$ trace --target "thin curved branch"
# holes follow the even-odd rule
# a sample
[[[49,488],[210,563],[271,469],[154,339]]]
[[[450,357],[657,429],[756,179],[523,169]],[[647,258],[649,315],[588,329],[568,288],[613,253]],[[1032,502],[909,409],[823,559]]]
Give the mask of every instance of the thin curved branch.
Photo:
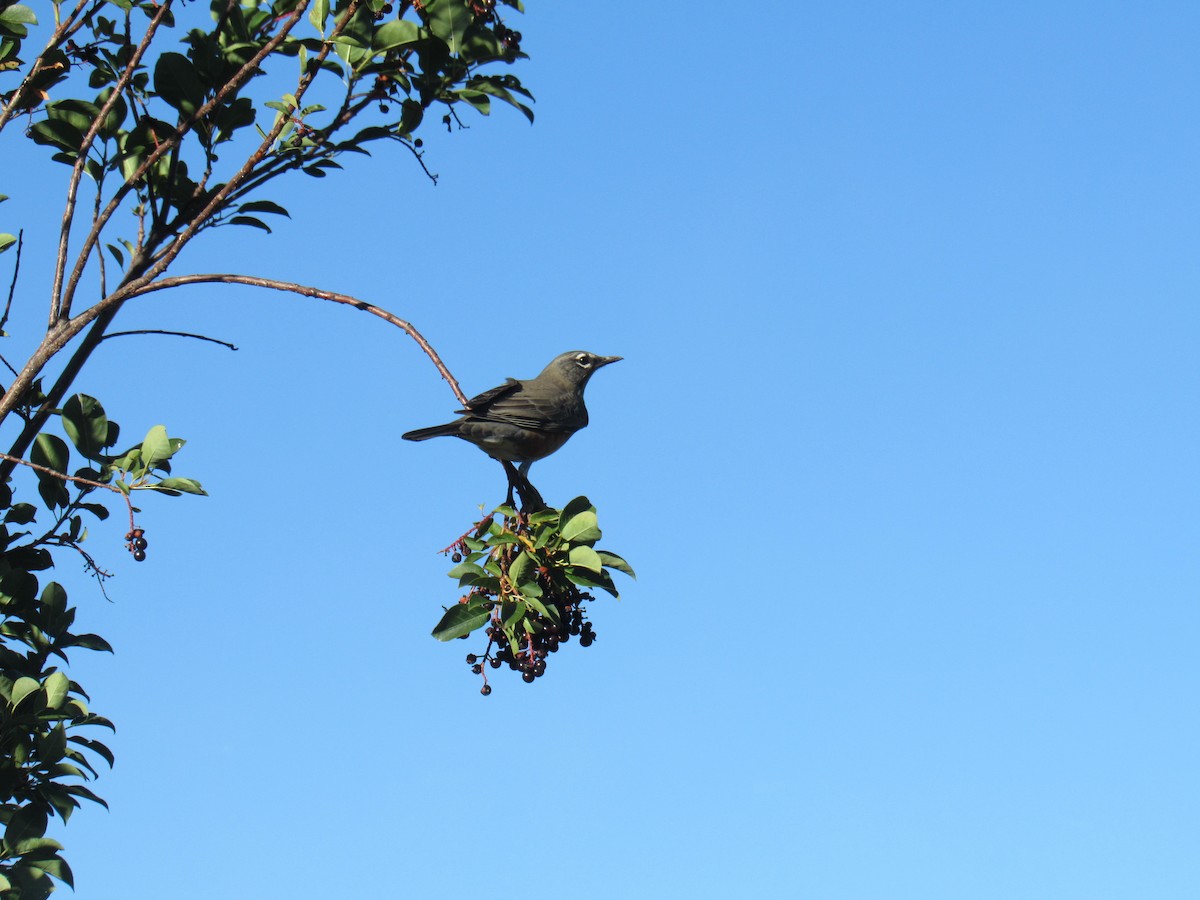
[[[162,335],[189,338],[215,343],[227,347],[233,351],[237,351],[238,347],[229,342],[203,335],[187,332],[157,329],[141,329],[107,333],[99,340],[102,342],[116,337],[140,335]]]
[[[127,295],[127,299],[157,291],[184,285],[220,283],[238,284],[287,292],[349,306],[376,316],[399,328],[412,337],[433,363],[442,377],[446,380],[459,402],[466,405],[468,399],[435,350],[412,324],[375,305],[351,296],[295,283],[265,278],[232,274],[197,274],[165,278],[134,289]]]

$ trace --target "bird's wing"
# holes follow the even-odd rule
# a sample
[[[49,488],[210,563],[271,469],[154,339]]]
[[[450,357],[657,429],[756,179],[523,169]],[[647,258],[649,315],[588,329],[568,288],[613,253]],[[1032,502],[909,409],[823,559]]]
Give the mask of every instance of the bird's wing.
[[[456,411],[461,414],[485,414],[489,405],[508,394],[520,388],[521,382],[510,377],[504,384],[484,392],[468,400],[465,409]]]
[[[472,417],[484,418],[489,421],[506,423],[529,429],[551,432],[572,432],[586,424],[586,413],[582,421],[578,412],[563,402],[563,397],[556,392],[546,392],[535,387],[531,389],[529,384],[522,384],[520,389],[498,396],[483,410],[471,410]]]

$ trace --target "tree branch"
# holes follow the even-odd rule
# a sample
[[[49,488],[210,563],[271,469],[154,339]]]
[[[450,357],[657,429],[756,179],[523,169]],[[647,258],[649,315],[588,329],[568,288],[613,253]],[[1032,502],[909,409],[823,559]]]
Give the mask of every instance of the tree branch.
[[[13,275],[3,313],[0,317],[0,332],[2,332],[9,318],[19,274],[22,250],[23,248],[23,229],[19,229]]]
[[[239,350],[234,344],[221,340],[203,335],[187,332],[156,329],[140,329],[134,330],[106,333],[100,340],[103,341],[122,336],[147,335],[151,334],[184,337],[215,343],[227,347],[233,351]]]
[[[111,491],[123,497],[127,505],[131,524],[134,516],[132,503],[130,496],[118,488],[112,485],[68,475],[47,467],[4,453],[0,453],[0,458],[10,463],[24,465],[34,470],[62,480]]]
[[[119,289],[104,302],[120,302],[137,288],[146,284],[166,270],[199,229],[223,206],[230,195],[235,191],[267,154],[290,119],[281,114],[258,148],[243,165],[209,200],[202,211],[191,218],[187,226],[140,276]],[[303,97],[321,69],[321,65],[335,45],[334,41],[357,13],[361,0],[350,0],[319,52],[310,61],[293,94],[296,110],[301,109]]]
[[[69,310],[62,308],[62,291],[66,268],[69,237],[74,215],[78,187],[84,173],[88,153],[99,131],[115,104],[122,99],[121,94],[134,75],[143,56],[150,45],[162,21],[170,15],[172,0],[164,0],[151,20],[143,37],[137,46],[108,98],[84,135],[69,182],[60,232],[57,261],[52,291],[50,318],[51,327],[60,317],[69,314]]]
[[[236,91],[253,75],[260,70],[259,64],[277,49],[293,28],[303,17],[310,4],[310,0],[303,1],[289,14],[277,33],[220,88],[213,97],[184,122],[180,123],[173,134],[160,143],[116,192],[102,213],[95,221],[85,240],[71,275],[66,284],[60,308],[60,317],[69,316],[74,293],[88,258],[102,231],[127,195],[165,153],[169,152],[194,126],[206,116],[232,92]],[[88,319],[81,322],[73,333],[77,332],[100,312],[94,309],[94,314]],[[131,273],[136,267],[131,260]]]
[[[265,278],[232,274],[197,274],[165,278],[134,289],[128,294],[129,298],[183,285],[221,283],[238,284],[275,290],[346,305],[379,317],[401,329],[412,337],[433,363],[442,377],[446,380],[459,402],[465,405],[468,399],[435,350],[412,324],[379,307],[351,296],[294,283]]]

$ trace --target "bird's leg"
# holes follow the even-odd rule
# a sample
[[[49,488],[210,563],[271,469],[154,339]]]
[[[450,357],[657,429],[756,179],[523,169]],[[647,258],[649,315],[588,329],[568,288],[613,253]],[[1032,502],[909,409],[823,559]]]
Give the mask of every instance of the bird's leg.
[[[536,512],[546,507],[544,500],[528,478],[528,471],[532,462],[526,461],[519,466],[518,475],[520,479],[517,488],[522,500],[522,508],[524,512]]]
[[[508,482],[508,489],[505,504],[511,507],[514,503],[514,490],[522,477],[512,463],[506,460],[500,460],[505,470]]]
[[[540,494],[527,477],[528,464],[522,464],[519,471],[510,461],[501,460],[508,478],[509,488],[507,500],[508,505],[512,505],[514,488],[520,498],[522,512],[535,512],[547,507]]]
[[[536,512],[547,507],[538,490],[529,481],[527,476],[521,475],[522,484],[518,484],[517,489],[522,501],[522,511],[528,513]]]

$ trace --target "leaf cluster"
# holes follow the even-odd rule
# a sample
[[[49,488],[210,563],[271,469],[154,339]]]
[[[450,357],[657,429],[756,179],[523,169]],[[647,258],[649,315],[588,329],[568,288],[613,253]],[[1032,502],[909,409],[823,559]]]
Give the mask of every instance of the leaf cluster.
[[[48,552],[8,547],[0,555],[0,672],[0,824],[6,826],[0,844],[0,899],[9,900],[47,897],[55,888],[49,875],[71,885],[74,879],[58,842],[45,836],[50,820],[56,816],[65,822],[84,799],[106,805],[85,783],[98,776],[97,762],[113,765],[113,754],[104,743],[86,734],[86,728],[113,728],[108,719],[89,711],[87,693],[50,660],[68,661],[67,650],[78,648],[111,652],[109,644],[98,635],[72,632],[76,609],[68,605],[66,589],[51,580],[39,591],[38,571],[52,564]],[[18,505],[7,503],[2,530],[7,535],[7,525],[26,517]]]
[[[84,518],[107,519],[110,510],[94,496],[103,487],[123,497],[132,517],[131,492],[149,490],[172,495],[205,493],[197,480],[171,475],[171,460],[186,442],[169,436],[162,425],[152,427],[141,442],[120,452],[109,452],[119,441],[120,429],[95,398],[76,393],[58,412],[66,439],[45,431],[36,437],[29,459],[36,467],[38,503],[15,500],[13,482],[0,483],[0,809],[0,823],[6,827],[0,842],[0,900],[44,898],[55,888],[51,876],[71,885],[73,876],[57,842],[45,836],[51,818],[67,820],[83,799],[105,804],[85,783],[97,776],[96,761],[114,762],[109,747],[79,730],[94,726],[113,727],[108,720],[88,710],[86,691],[59,668],[73,648],[111,652],[110,644],[97,634],[73,632],[76,610],[68,605],[66,589],[54,581],[41,586],[38,574],[54,566],[53,549],[75,549],[99,578],[105,575],[81,546],[87,535]],[[44,531],[31,529],[42,512],[49,512],[50,523]],[[83,458],[83,465],[71,472],[71,447]]]
[[[494,642],[505,645],[511,658],[530,653],[546,632],[562,633],[568,616],[583,600],[592,599],[591,589],[598,588],[619,599],[609,569],[635,576],[632,568],[620,555],[594,547],[602,536],[594,506],[581,495],[561,509],[547,508],[531,513],[501,505],[452,547],[461,560],[448,573],[467,593],[443,615],[431,634],[442,642],[464,637],[486,625]]]
[[[488,70],[525,57],[492,0],[397,0],[274,0],[212,0],[209,25],[188,14],[186,28],[175,22],[174,3],[93,0],[55,29],[50,45],[28,66],[20,57],[22,43],[37,20],[32,8],[16,3],[0,11],[0,74],[23,75],[18,85],[0,94],[0,130],[16,112],[26,116],[28,138],[53,150],[55,160],[82,170],[114,205],[133,195],[138,237],[109,240],[107,249],[127,274],[140,274],[146,263],[183,244],[199,231],[222,225],[243,225],[271,231],[262,214],[288,215],[283,205],[250,197],[269,182],[290,171],[325,178],[346,152],[365,153],[378,141],[400,141],[420,158],[422,141],[415,135],[432,105],[445,106],[448,126],[456,104],[465,103],[486,116],[495,100],[514,107],[532,121],[531,95],[516,76]],[[238,149],[234,164],[220,169],[223,148],[246,134],[259,148],[244,164],[247,150]],[[291,66],[298,66],[292,90],[268,87]],[[301,99],[319,80],[322,102]],[[181,30],[182,51],[164,49]],[[12,235],[0,236],[0,251],[13,242]],[[510,0],[502,4],[520,11],[520,3]]]

